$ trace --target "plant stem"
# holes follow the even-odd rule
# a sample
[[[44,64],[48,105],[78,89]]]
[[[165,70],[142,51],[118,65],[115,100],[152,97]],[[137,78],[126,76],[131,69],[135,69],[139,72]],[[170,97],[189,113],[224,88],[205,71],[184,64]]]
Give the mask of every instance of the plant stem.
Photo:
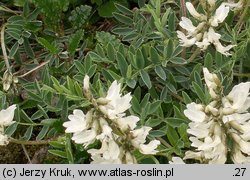
[[[200,49],[198,47],[188,60],[188,62],[192,62],[197,56],[200,52]]]
[[[182,102],[184,102],[183,98],[177,94],[170,92],[170,95]]]
[[[23,13],[20,11],[14,11],[4,6],[0,6],[0,11],[4,11],[10,13],[12,13],[16,15]]]
[[[177,99],[178,100],[182,102],[184,102],[183,98],[177,94],[176,94],[172,92],[170,92],[170,95]],[[156,87],[163,89],[163,86],[158,84],[155,84]]]
[[[250,77],[250,73],[233,73],[233,76],[242,77]]]
[[[49,63],[51,61],[48,61],[44,62],[39,65],[33,69],[22,75],[17,76],[17,77],[22,78],[37,70],[42,67]]]
[[[6,67],[9,73],[11,74],[11,70],[10,65],[8,59],[7,53],[4,40],[4,33],[6,24],[4,24],[1,29],[1,46],[4,59]]]
[[[242,24],[243,26],[243,21],[246,15],[247,15],[247,11],[248,11],[250,5],[250,1],[248,0],[244,2],[246,3],[243,4],[243,7],[245,7],[243,12],[237,24],[236,23],[236,27],[238,27],[237,35],[238,34],[239,34],[241,30]]]
[[[180,0],[181,8],[182,12],[182,16],[186,17],[186,13],[185,0]]]
[[[180,0],[182,15],[184,17],[188,16],[187,15],[186,13],[185,0]],[[187,48],[183,47],[183,50],[181,54],[181,57],[185,59],[186,55],[186,49]],[[181,29],[181,30],[184,34],[184,29],[182,28]]]
[[[169,148],[171,148],[173,147],[162,138],[160,137],[155,138],[161,142],[161,144],[162,144]]]
[[[43,124],[39,123],[41,124],[37,123],[28,123],[16,122],[17,124],[27,126],[43,126],[45,124]]]
[[[16,144],[29,145],[44,145],[49,144],[49,141],[51,140],[46,140],[32,141],[18,140],[19,139],[10,138],[10,141],[8,142]]]
[[[21,144],[22,147],[25,155],[28,160],[29,163],[32,164],[31,161],[30,156],[29,158],[29,154],[24,144]]]
[[[154,158],[156,157],[152,155],[150,156],[151,158],[155,163],[156,164],[160,164],[158,160],[156,159],[158,158]]]

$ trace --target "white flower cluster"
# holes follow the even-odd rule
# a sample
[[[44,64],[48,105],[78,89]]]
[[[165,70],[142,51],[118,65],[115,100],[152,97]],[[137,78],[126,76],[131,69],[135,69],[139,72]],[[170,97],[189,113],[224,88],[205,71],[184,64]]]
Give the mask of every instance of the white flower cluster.
[[[190,140],[192,142],[191,146],[195,147],[196,151],[186,151],[184,159],[194,159],[198,160],[202,163],[218,164],[222,164],[227,161],[228,153],[230,153],[231,159],[234,163],[250,163],[250,115],[247,111],[250,106],[250,98],[249,96],[250,82],[242,83],[233,87],[230,93],[226,96],[223,95],[222,88],[220,81],[216,75],[210,73],[205,67],[203,70],[205,79],[212,101],[207,105],[197,104],[193,102],[187,105],[187,108],[184,112],[185,116],[190,119],[189,128],[187,131],[191,135]]]
[[[229,12],[230,8],[234,5],[231,3],[222,3],[216,10],[215,2],[216,4],[216,0],[206,0],[205,2],[204,9],[206,13],[204,14],[198,13],[190,2],[186,2],[186,7],[189,12],[195,19],[199,21],[199,24],[196,26],[194,26],[191,20],[185,17],[182,17],[180,22],[179,25],[188,32],[186,36],[182,31],[177,31],[177,35],[180,40],[181,45],[185,47],[190,47],[194,45],[198,47],[202,50],[206,50],[209,45],[213,44],[218,52],[227,56],[232,54],[228,52],[234,45],[223,46],[220,41],[221,36],[220,34],[215,32],[215,28],[219,26],[219,24],[223,22],[227,16]]]
[[[13,105],[11,106],[6,109],[1,110],[0,113],[0,145],[7,145],[9,143],[8,136],[4,134],[4,128],[8,126],[9,126],[15,122],[16,121],[13,121],[14,116],[14,112],[16,108],[16,105]]]
[[[132,98],[130,93],[123,96],[120,93],[121,85],[114,81],[107,92],[107,96],[96,100],[92,98],[90,99],[93,103],[95,107],[90,110],[85,114],[80,110],[74,110],[72,115],[68,117],[70,121],[64,123],[63,126],[66,127],[66,133],[73,133],[72,139],[78,144],[82,144],[86,147],[99,139],[102,144],[101,149],[91,149],[87,152],[91,154],[92,163],[105,164],[119,164],[123,163],[128,164],[133,164],[137,162],[132,152],[137,149],[143,154],[153,154],[157,153],[156,147],[161,143],[157,140],[153,140],[146,145],[146,138],[152,128],[145,126],[135,130],[139,117],[131,115],[126,117],[125,111],[131,107],[130,102]],[[91,93],[89,89],[89,77],[85,75],[84,84],[84,89],[86,97],[91,97]]]

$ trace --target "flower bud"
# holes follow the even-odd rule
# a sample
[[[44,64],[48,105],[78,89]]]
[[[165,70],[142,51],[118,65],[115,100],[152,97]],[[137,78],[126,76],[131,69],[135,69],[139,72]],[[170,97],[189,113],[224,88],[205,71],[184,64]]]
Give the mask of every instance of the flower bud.
[[[198,152],[188,151],[185,153],[185,158],[184,156],[183,160],[190,159],[195,159],[201,161],[202,159],[202,152]]]
[[[192,4],[193,3],[187,2],[186,1],[186,6],[190,14],[195,18],[199,20],[204,20],[204,18],[206,18],[204,15],[197,12]]]
[[[201,24],[200,22],[196,29],[197,32],[199,32],[203,30],[206,23],[205,22],[201,22]]]
[[[89,91],[89,76],[87,75],[85,75],[84,80],[83,87],[84,91],[87,91],[85,92]]]
[[[200,33],[195,36],[195,37],[197,41],[200,41],[202,38],[203,34],[201,33]]]
[[[205,111],[206,113],[210,112],[215,116],[219,115],[218,114],[218,109],[215,108],[209,104],[209,105],[206,106]]]
[[[99,98],[95,101],[100,105],[107,105],[110,101],[110,100],[102,97],[100,98]]]
[[[15,84],[18,83],[18,78],[15,76],[13,76],[13,81]]]
[[[229,115],[234,113],[235,111],[235,109],[229,108],[223,108],[222,112],[224,116],[225,115]]]
[[[4,91],[8,91],[10,87],[11,84],[8,82],[3,82],[3,89]]]
[[[229,122],[230,126],[235,129],[241,132],[243,131],[243,130],[241,126],[237,121],[233,120]]]
[[[8,91],[12,83],[13,77],[13,75],[7,71],[6,70],[3,76],[3,89],[4,91]]]

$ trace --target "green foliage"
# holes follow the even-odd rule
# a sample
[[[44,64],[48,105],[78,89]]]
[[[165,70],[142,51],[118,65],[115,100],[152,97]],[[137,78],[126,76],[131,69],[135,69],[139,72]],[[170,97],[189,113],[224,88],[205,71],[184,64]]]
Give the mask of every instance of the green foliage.
[[[40,11],[44,14],[45,18],[44,17],[46,25],[54,30],[58,30],[59,27],[60,29],[61,16],[63,12],[67,11],[69,6],[70,2],[69,0],[42,0],[44,1],[37,0],[33,0],[33,1],[38,8],[42,10]]]
[[[38,39],[37,37],[37,42],[47,49],[48,50],[51,52],[49,53],[56,54],[60,51],[56,48],[58,47],[56,47],[45,39],[40,37]]]
[[[23,47],[25,52],[30,58],[34,58],[34,52],[32,48],[31,47],[29,38],[30,39],[31,39],[33,34],[40,30],[43,22],[36,19],[39,11],[38,9],[33,10],[35,11],[30,12],[27,10],[26,14],[24,14],[17,16],[11,16],[8,20],[6,26],[6,31],[5,31],[7,36],[6,38],[8,43],[10,43],[12,47],[10,49],[9,53],[9,57],[13,59],[18,59],[15,57],[20,56],[20,47]]]
[[[139,9],[133,12],[121,5],[116,5],[118,12],[113,13],[115,19],[121,23],[121,25],[113,29],[114,33],[121,36],[124,41],[128,41],[136,47],[138,47],[147,42],[152,40],[165,39],[171,36],[170,30],[166,27],[171,23],[175,25],[171,22],[175,19],[174,15],[169,17],[171,10],[170,8],[166,9],[164,13],[160,13],[162,7],[161,6],[160,1],[155,1],[159,3],[155,3],[152,0],[152,3],[147,5],[145,8]]]
[[[129,2],[126,0],[91,0],[91,2],[97,4],[98,8],[97,6],[98,14],[102,17],[112,17],[112,13],[116,11],[116,9],[115,4],[118,3],[123,5],[127,7],[129,6]]]
[[[69,21],[74,25],[72,26],[76,29],[82,28],[84,24],[86,24],[89,17],[91,13],[92,7],[87,5],[82,5],[78,7],[77,7],[73,10],[71,12],[71,16],[70,14]]]
[[[83,36],[83,33],[85,33],[81,30],[78,31],[74,34],[72,35],[69,41],[69,45],[68,50],[71,55],[75,55],[74,54],[77,49],[77,47],[78,47],[81,40]]]

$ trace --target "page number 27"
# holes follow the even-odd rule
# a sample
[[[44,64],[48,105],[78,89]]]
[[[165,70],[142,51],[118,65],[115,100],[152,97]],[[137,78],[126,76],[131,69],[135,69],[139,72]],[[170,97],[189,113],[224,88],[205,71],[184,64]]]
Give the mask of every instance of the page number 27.
[[[235,174],[232,176],[244,176],[244,174],[246,170],[246,168],[235,168]]]

